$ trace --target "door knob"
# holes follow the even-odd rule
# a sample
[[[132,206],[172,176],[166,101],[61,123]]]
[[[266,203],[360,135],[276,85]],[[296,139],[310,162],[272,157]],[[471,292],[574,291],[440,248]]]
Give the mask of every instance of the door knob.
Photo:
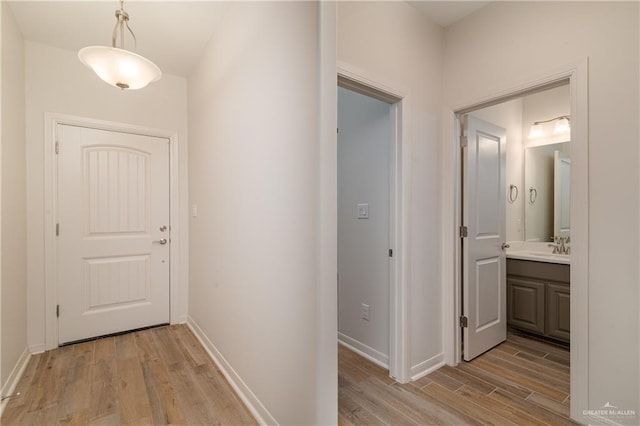
[[[167,239],[165,238],[163,238],[159,240],[155,240],[151,242],[153,243],[157,243],[161,245],[165,245],[167,243]]]
[[[504,242],[503,242],[501,246],[501,248],[503,251],[510,247],[510,245],[508,243]]]

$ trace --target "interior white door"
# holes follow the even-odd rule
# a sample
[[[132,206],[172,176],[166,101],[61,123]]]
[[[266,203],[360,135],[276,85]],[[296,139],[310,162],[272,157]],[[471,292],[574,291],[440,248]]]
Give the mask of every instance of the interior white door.
[[[554,236],[570,237],[570,176],[571,162],[569,154],[556,150],[554,153]]]
[[[498,344],[506,339],[506,257],[504,244],[506,233],[505,212],[506,131],[502,128],[469,115],[462,117],[464,135],[467,142],[463,150],[463,225],[467,227],[467,237],[462,239],[463,253],[463,314],[466,318],[467,326],[463,328],[464,359],[468,361]]]
[[[169,139],[59,124],[56,129],[58,145],[58,216],[59,230],[57,238],[57,298],[59,306],[59,344],[169,322]]]

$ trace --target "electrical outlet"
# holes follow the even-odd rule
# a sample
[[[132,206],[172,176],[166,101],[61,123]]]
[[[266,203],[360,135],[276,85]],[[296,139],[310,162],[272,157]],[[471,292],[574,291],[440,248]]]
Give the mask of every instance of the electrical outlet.
[[[369,315],[370,313],[370,308],[368,304],[361,303],[361,318],[367,321],[371,320]]]

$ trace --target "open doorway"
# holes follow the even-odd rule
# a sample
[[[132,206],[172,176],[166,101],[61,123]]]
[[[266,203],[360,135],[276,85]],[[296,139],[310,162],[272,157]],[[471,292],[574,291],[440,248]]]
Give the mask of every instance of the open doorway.
[[[462,138],[462,216],[461,243],[463,255],[461,265],[462,273],[461,298],[463,338],[461,345],[464,360],[468,361],[506,340],[507,328],[566,345],[570,342],[570,304],[569,267],[571,255],[570,220],[570,157],[571,147],[569,86],[567,81],[558,86],[535,91],[500,103],[460,114]]]
[[[524,380],[522,388],[532,390],[522,401],[532,397],[555,414],[568,418],[570,411],[571,263],[571,218],[570,209],[571,171],[571,98],[569,81],[565,80],[498,103],[458,114],[461,140],[461,216],[460,243],[461,247],[460,318],[461,336],[459,348],[461,367],[473,360],[470,368],[477,374],[497,372],[513,381]]]
[[[405,210],[403,206],[406,179],[403,175],[402,131],[404,126],[402,97],[389,89],[382,88],[371,81],[342,68],[338,74],[338,211],[338,323],[339,341],[342,346],[358,353],[385,369],[387,375],[401,382],[408,382],[407,337],[404,333],[407,313],[406,284],[404,279],[406,244],[404,236]]]
[[[339,86],[338,91],[338,257],[338,339],[341,344],[375,362],[384,368],[389,369],[390,325],[390,228],[391,106],[385,102]]]

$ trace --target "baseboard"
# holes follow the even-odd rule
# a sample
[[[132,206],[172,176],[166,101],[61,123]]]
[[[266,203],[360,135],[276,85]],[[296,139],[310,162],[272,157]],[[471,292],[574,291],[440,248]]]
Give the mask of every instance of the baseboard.
[[[230,364],[222,355],[213,343],[209,339],[193,318],[189,316],[187,321],[187,325],[193,332],[232,387],[255,418],[258,423],[262,425],[277,425],[278,423],[238,374],[235,371]]]
[[[410,380],[413,381],[420,379],[422,377],[427,375],[445,365],[444,358],[444,353],[442,352],[414,366],[410,370]]]
[[[14,392],[19,381],[23,374],[30,359],[31,355],[27,347],[25,349],[19,358],[7,380],[2,386],[0,393],[3,396],[10,395]],[[6,406],[10,399],[6,399],[0,403],[0,416],[1,416]]]
[[[33,355],[45,352],[46,351],[46,347],[44,343],[40,344],[31,345],[28,347],[28,351]]]
[[[354,352],[376,364],[388,370],[389,368],[389,357],[386,355],[340,332],[338,334],[338,343],[348,348]]]

